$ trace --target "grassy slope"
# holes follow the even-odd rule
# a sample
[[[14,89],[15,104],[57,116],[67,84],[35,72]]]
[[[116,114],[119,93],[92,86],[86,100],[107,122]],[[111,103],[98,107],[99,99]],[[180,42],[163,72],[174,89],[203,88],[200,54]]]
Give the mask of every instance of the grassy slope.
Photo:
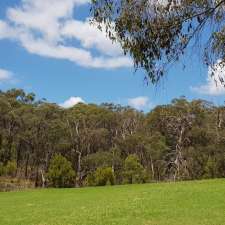
[[[217,180],[190,182],[136,185],[77,189],[54,189],[38,190],[23,192],[0,193],[0,225],[114,225],[209,225],[225,225],[225,179]]]

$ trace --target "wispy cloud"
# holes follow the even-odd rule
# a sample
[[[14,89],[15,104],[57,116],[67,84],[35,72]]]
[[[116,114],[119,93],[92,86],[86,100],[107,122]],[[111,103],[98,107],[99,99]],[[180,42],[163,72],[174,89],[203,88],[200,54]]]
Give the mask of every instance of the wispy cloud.
[[[113,44],[106,36],[106,33],[99,31],[96,26],[91,25],[88,20],[88,18],[84,21],[75,20],[73,16],[74,8],[83,5],[88,4],[89,0],[21,0],[20,6],[7,9],[7,16],[6,20],[0,20],[0,39],[10,39],[18,42],[30,53],[52,58],[69,60],[83,67],[104,68],[109,69],[123,67],[130,67],[132,63],[131,59],[124,56],[120,47],[117,43]],[[80,44],[72,45],[74,41]]]
[[[80,97],[70,97],[69,99],[59,105],[64,108],[70,108],[74,106],[79,103],[85,103],[85,101]]]
[[[220,63],[218,60],[218,63],[214,65],[214,73],[212,77],[212,70],[211,66],[208,70],[208,76],[205,84],[199,86],[193,87],[191,87],[191,90],[197,93],[204,95],[214,96],[225,95],[225,89],[223,81],[225,82],[225,69],[222,65],[218,64]]]
[[[133,107],[139,110],[148,109],[152,108],[153,106],[153,105],[150,101],[150,99],[146,96],[141,96],[137,97],[128,99],[128,104]]]
[[[13,80],[13,73],[10,71],[2,69],[0,69],[0,84],[4,82],[9,82]]]

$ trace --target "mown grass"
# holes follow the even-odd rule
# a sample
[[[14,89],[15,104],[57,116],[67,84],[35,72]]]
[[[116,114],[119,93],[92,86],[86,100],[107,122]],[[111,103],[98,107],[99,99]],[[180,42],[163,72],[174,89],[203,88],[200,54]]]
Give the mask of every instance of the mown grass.
[[[0,193],[0,225],[225,225],[225,179],[189,182],[155,184],[133,185],[106,187],[75,189],[56,189],[34,190],[20,192]]]

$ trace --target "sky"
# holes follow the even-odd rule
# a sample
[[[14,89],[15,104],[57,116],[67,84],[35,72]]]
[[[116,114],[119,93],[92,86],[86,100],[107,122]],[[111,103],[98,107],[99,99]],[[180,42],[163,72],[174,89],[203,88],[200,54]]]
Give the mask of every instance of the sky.
[[[106,37],[105,33],[100,31],[93,25],[89,24],[89,0],[0,0],[0,89],[4,91],[13,88],[21,88],[28,92],[34,92],[38,99],[44,98],[51,102],[57,103],[63,107],[68,108],[80,102],[100,104],[106,102],[124,105],[129,105],[139,110],[148,111],[160,104],[167,104],[173,99],[184,95],[190,100],[199,98],[214,102],[216,105],[223,104],[225,95],[225,89],[214,81],[209,75],[210,69],[203,66],[198,56],[189,51],[182,62],[173,66],[157,86],[147,85],[144,80],[145,72],[142,70],[134,71],[132,59],[124,55],[118,43],[113,44]],[[224,71],[218,71],[218,74],[225,74]]]

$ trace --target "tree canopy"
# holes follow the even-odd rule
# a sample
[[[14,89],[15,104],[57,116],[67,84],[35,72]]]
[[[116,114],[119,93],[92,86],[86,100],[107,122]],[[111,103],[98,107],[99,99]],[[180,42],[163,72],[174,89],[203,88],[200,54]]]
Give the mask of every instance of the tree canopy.
[[[91,10],[94,23],[97,23],[100,29],[105,29],[109,38],[120,43],[123,49],[125,54],[130,54],[133,59],[135,68],[143,68],[147,73],[146,77],[153,83],[157,83],[160,79],[168,70],[171,65],[180,60],[187,50],[188,46],[200,47],[204,64],[211,67],[212,76],[214,71],[225,66],[225,53],[224,49],[225,37],[225,0],[131,0],[92,0],[92,5]],[[223,76],[219,76],[219,81],[224,84]]]
[[[0,177],[10,177],[29,180],[38,186],[55,186],[59,187],[135,183],[174,180],[184,180],[208,178],[225,177],[225,106],[216,107],[212,103],[202,100],[189,101],[183,97],[173,100],[170,104],[158,106],[149,112],[144,113],[133,108],[110,104],[95,105],[91,104],[78,104],[71,108],[67,109],[46,101],[37,101],[34,94],[27,94],[22,90],[13,89],[5,92],[0,92]]]

